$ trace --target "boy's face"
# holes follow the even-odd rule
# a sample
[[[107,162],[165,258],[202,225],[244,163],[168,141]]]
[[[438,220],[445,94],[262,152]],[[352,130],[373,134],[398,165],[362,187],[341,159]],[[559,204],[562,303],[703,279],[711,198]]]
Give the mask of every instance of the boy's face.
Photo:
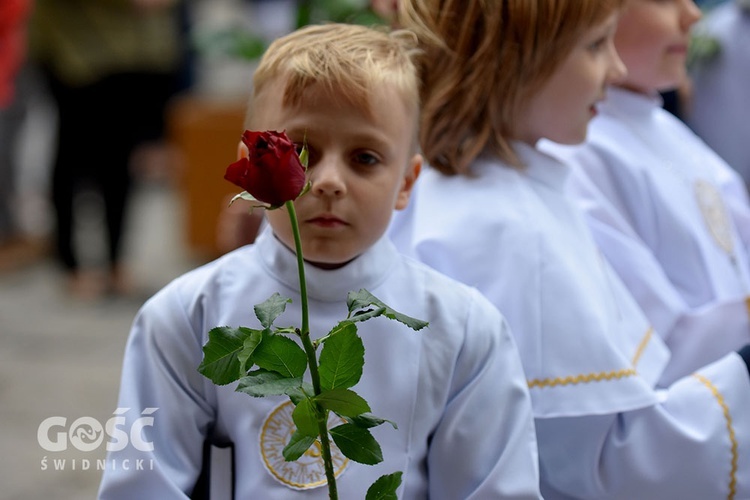
[[[676,88],[686,77],[686,59],[690,36],[690,29],[701,16],[700,10],[692,0],[630,0],[622,14],[615,38],[615,45],[628,70],[628,76],[618,84],[642,93],[649,93]]]
[[[615,50],[613,41],[617,20],[616,12],[603,22],[586,31],[565,59],[539,90],[521,107],[518,118],[517,139],[532,145],[542,138],[565,144],[576,144],[585,141],[589,121],[596,115],[596,103],[604,98],[606,85],[624,75],[624,67]]]
[[[291,107],[281,105],[286,82],[271,82],[256,97],[251,122],[253,130],[285,130],[290,138],[301,146],[305,139],[309,150],[308,176],[312,185],[310,191],[294,202],[300,226],[303,255],[307,261],[324,268],[340,267],[364,252],[380,238],[387,228],[394,209],[403,209],[407,205],[412,185],[419,173],[422,157],[413,153],[417,117],[415,112],[407,106],[399,93],[389,85],[380,86],[370,100],[372,111],[370,116],[340,97],[333,96],[317,86],[307,89],[299,106]],[[267,217],[277,237],[290,248],[295,247],[288,215],[284,209],[268,211]]]

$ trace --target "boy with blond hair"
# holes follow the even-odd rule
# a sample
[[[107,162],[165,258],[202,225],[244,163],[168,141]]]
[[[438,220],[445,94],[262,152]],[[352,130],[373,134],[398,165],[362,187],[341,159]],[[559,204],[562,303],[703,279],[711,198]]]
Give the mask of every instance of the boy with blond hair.
[[[249,129],[284,131],[296,143],[308,145],[310,190],[295,201],[307,278],[311,332],[328,332],[346,313],[346,292],[363,288],[407,315],[429,321],[429,327],[417,333],[396,322],[369,321],[360,327],[366,351],[366,369],[356,389],[379,415],[398,424],[398,429],[382,425],[372,431],[382,448],[384,461],[372,467],[338,457],[336,472],[340,498],[364,498],[367,489],[378,476],[395,471],[404,472],[398,498],[539,498],[536,442],[528,393],[518,354],[503,318],[478,292],[400,255],[384,234],[394,209],[404,209],[421,165],[416,143],[419,83],[414,65],[415,43],[409,33],[380,31],[357,26],[328,25],[303,28],[271,44],[257,70],[246,125]],[[235,498],[291,499],[328,497],[319,458],[309,451],[297,462],[284,462],[279,452],[294,431],[287,397],[251,398],[233,391],[234,386],[216,386],[196,372],[208,331],[216,325],[253,325],[252,306],[276,292],[293,298],[278,321],[292,325],[300,312],[300,295],[291,225],[284,208],[267,212],[268,224],[253,245],[245,246],[174,281],[145,304],[136,319],[126,350],[119,406],[137,417],[146,408],[156,408],[153,425],[144,431],[153,448],[144,452],[131,447],[109,454],[108,461],[143,460],[152,470],[106,469],[101,488],[101,498],[170,498],[190,495],[200,471],[203,441],[233,442],[236,472],[233,488]]]

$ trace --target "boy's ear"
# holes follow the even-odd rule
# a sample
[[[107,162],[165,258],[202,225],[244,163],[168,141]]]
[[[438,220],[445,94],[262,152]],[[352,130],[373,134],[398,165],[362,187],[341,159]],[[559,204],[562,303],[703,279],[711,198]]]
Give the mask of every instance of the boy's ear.
[[[237,160],[239,160],[243,158],[247,158],[249,155],[249,151],[246,145],[240,140],[238,144],[237,151]]]
[[[419,175],[422,167],[423,160],[421,155],[415,154],[410,161],[402,181],[400,189],[397,196],[395,207],[396,210],[402,210],[407,207],[413,186]]]

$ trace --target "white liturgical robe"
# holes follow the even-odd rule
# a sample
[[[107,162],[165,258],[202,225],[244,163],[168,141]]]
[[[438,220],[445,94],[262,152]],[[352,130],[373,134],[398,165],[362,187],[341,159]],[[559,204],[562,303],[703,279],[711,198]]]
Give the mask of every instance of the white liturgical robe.
[[[570,192],[584,212],[596,242],[671,350],[672,358],[662,380],[667,384],[750,342],[750,322],[747,298],[750,294],[750,276],[747,246],[750,241],[750,210],[743,181],[728,165],[679,120],[660,106],[660,99],[613,87],[599,109],[600,113],[591,123],[586,144],[573,147],[544,144],[543,149],[569,162],[574,173],[569,184]]]
[[[419,178],[407,210],[396,215],[389,232],[397,247],[451,276],[480,289],[506,316],[518,345],[530,389],[537,428],[544,498],[638,499],[687,498],[693,499],[726,498],[734,491],[737,499],[750,497],[750,376],[741,356],[734,352],[667,388],[657,386],[670,353],[613,270],[600,255],[578,209],[564,190],[568,167],[524,144],[513,144],[527,168],[512,168],[489,156],[475,161],[469,175],[444,176],[429,168]]]
[[[343,499],[364,498],[367,489],[378,476],[402,470],[404,480],[398,491],[399,499],[539,498],[538,457],[529,395],[516,347],[501,314],[478,292],[446,278],[420,263],[401,256],[385,236],[369,250],[339,270],[324,270],[306,265],[312,338],[321,337],[347,316],[346,293],[364,288],[397,311],[429,322],[429,327],[417,332],[384,316],[357,324],[366,349],[363,377],[352,389],[366,399],[375,415],[395,422],[397,429],[385,424],[372,429],[385,461],[375,466],[356,464],[334,450],[339,496]],[[296,257],[266,229],[253,246],[243,247],[174,281],[147,302],[137,316],[126,349],[118,407],[129,409],[124,429],[148,407],[155,421],[143,431],[153,450],[140,451],[131,445],[109,455],[99,495],[104,499],[186,498],[201,470],[201,452],[204,439],[233,442],[235,461],[235,498],[289,499],[328,498],[321,462],[311,451],[296,462],[284,462],[280,453],[293,431],[288,397],[255,398],[234,391],[235,384],[218,387],[197,372],[209,329],[222,325],[261,328],[252,309],[276,292],[293,300],[276,322],[279,326],[299,325],[301,319]],[[142,471],[117,467],[125,460],[142,460]]]

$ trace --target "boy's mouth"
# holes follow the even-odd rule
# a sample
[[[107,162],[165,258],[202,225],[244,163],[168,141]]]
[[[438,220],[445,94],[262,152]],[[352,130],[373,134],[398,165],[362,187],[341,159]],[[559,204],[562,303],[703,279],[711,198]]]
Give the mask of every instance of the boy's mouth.
[[[341,227],[342,226],[348,225],[345,221],[333,215],[328,214],[324,214],[319,216],[308,219],[307,222],[314,225],[327,228]]]

